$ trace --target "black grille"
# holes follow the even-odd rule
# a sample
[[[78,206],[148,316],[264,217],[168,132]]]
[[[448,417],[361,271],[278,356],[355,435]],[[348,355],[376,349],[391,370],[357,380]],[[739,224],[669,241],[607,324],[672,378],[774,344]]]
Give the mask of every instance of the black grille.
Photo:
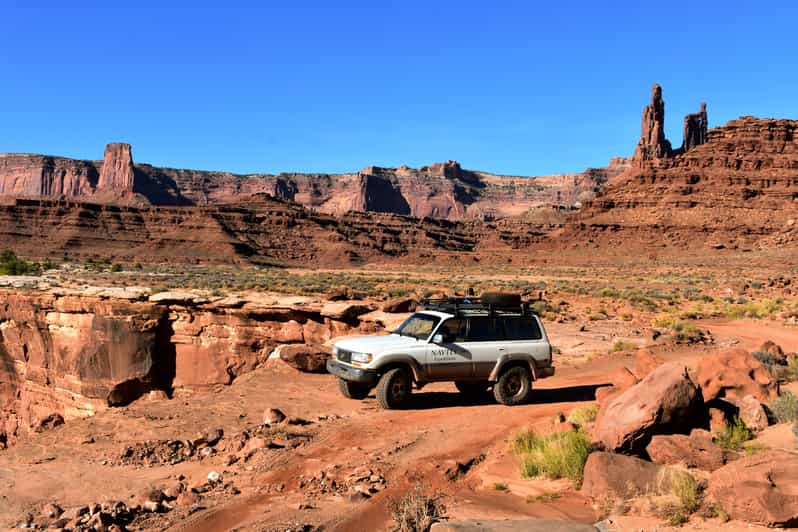
[[[339,361],[346,363],[350,363],[351,361],[352,352],[348,350],[342,349],[338,349],[338,351],[336,357]]]

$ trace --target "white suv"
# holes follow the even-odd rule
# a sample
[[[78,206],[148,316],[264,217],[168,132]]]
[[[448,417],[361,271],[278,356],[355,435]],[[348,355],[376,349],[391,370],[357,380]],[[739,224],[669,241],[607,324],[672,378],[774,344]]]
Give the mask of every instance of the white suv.
[[[541,321],[516,294],[486,294],[481,298],[452,298],[425,302],[423,310],[414,313],[395,331],[388,335],[361,337],[341,340],[334,345],[331,359],[326,362],[327,371],[338,377],[340,390],[347,398],[364,399],[376,386],[376,398],[383,408],[398,408],[407,403],[414,383],[418,389],[430,382],[453,381],[460,392],[467,394],[483,394],[492,386],[496,401],[506,405],[516,405],[527,400],[532,387],[532,381],[554,375],[551,346]]]

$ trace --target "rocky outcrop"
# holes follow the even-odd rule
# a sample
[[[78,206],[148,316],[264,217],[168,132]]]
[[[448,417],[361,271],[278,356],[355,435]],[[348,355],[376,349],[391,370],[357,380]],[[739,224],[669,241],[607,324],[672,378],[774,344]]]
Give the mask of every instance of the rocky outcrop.
[[[645,450],[652,462],[660,464],[682,464],[691,468],[696,468],[706,471],[713,471],[723,466],[728,458],[726,452],[715,443],[710,432],[700,429],[694,429],[689,436],[681,434],[665,435],[654,435]]]
[[[675,363],[669,363],[659,367],[641,381],[603,404],[595,425],[594,433],[607,450],[641,455],[655,434],[688,433],[696,421],[703,403],[700,392],[690,378],[685,367]]]
[[[113,143],[106,146],[102,168],[97,185],[98,189],[116,192],[132,192],[134,188],[134,169],[130,144],[122,143]]]
[[[735,348],[721,351],[708,356],[701,359],[696,370],[697,382],[700,386],[705,400],[709,401],[719,398],[737,398],[741,400],[749,395],[759,401],[766,402],[778,395],[778,384],[769,371],[763,367],[760,362],[744,349]]]
[[[686,115],[684,121],[682,152],[685,152],[695,147],[706,143],[708,138],[708,120],[706,108],[706,103],[702,102],[699,113],[690,114]]]
[[[733,462],[715,471],[710,478],[708,491],[711,496],[732,519],[769,526],[788,527],[798,526],[798,454],[782,451],[765,451]]]
[[[110,293],[92,296],[45,292],[24,293],[6,290],[0,293],[3,304],[0,308],[0,433],[10,444],[16,437],[44,425],[42,420],[61,418],[68,423],[72,418],[89,416],[107,407],[125,405],[153,389],[171,393],[175,390],[229,384],[237,377],[263,364],[277,346],[286,346],[285,357],[306,371],[322,371],[328,350],[318,344],[352,331],[374,332],[375,326],[349,314],[339,319],[331,316],[323,302],[302,300],[295,304],[286,304],[274,299],[184,298],[170,297],[132,300],[109,297]]]
[[[669,157],[654,158],[666,152],[658,134],[658,101],[656,97],[645,125],[650,134],[641,140],[634,167],[603,189],[601,193],[568,221],[565,228],[552,244],[558,247],[569,245],[599,247],[626,254],[631,250],[664,248],[721,249],[741,249],[770,248],[798,244],[798,134],[798,121],[744,117],[707,131],[705,141],[701,144],[706,110],[689,117],[684,149],[674,150]]]
[[[671,157],[671,144],[666,138],[664,130],[665,112],[665,105],[662,96],[662,88],[657,84],[653,84],[651,102],[645,107],[642,116],[642,126],[641,137],[635,150],[633,158],[638,164],[644,164],[650,161]]]
[[[581,491],[584,496],[598,500],[605,500],[609,498],[627,499],[646,494],[660,494],[668,492],[677,472],[672,471],[668,468],[635,457],[607,452],[594,452],[589,455],[584,468],[584,478]]]

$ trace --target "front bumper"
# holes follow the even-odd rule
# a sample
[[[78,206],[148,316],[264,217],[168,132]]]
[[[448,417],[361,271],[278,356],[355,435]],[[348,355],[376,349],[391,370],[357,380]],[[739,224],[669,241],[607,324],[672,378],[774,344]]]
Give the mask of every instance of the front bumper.
[[[329,373],[335,375],[340,378],[349,381],[367,384],[376,384],[377,380],[377,375],[376,371],[357,368],[344,364],[334,359],[328,359],[326,363],[326,368]]]
[[[547,366],[540,368],[535,368],[535,378],[540,379],[554,376],[555,372],[555,366]]]

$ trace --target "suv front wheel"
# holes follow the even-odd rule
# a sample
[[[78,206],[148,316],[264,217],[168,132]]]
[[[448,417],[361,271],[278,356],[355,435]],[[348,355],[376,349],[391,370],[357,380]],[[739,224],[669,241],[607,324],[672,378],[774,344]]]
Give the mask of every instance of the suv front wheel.
[[[504,371],[494,385],[493,389],[495,398],[499,403],[510,406],[520,404],[526,401],[530,393],[532,386],[532,376],[528,369],[520,366],[514,366]]]
[[[371,385],[361,383],[348,381],[340,378],[338,380],[339,389],[343,396],[352,399],[362,400],[366,398],[371,390]]]
[[[381,407],[385,409],[394,409],[402,407],[409,400],[412,390],[412,379],[410,373],[406,368],[393,368],[381,376],[376,388],[376,397]]]

